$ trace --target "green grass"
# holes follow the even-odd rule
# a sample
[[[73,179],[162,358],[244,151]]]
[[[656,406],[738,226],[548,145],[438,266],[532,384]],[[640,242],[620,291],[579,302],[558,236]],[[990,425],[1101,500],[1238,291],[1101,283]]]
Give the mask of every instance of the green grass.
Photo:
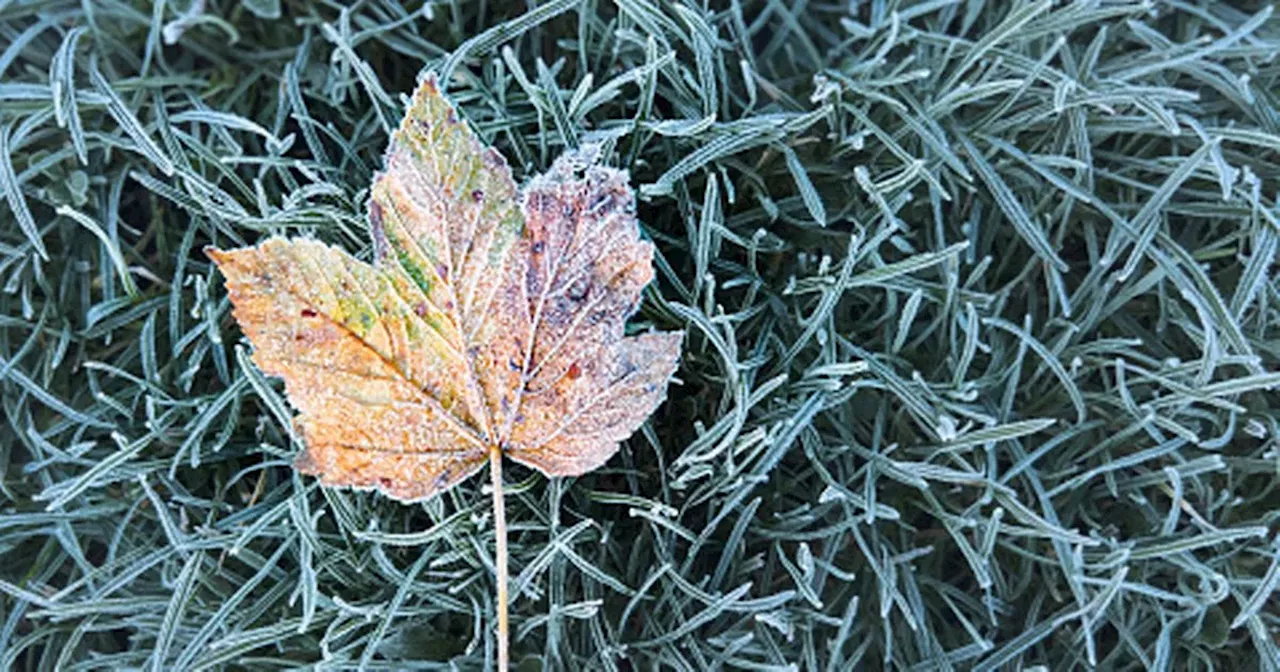
[[[447,4],[270,0],[149,3],[0,1],[0,443],[0,669],[480,669],[492,656],[492,514],[479,477],[426,504],[407,507],[371,494],[326,490],[288,468],[295,450],[280,384],[253,369],[203,245],[237,246],[270,234],[317,236],[368,256],[363,201],[406,94],[425,67],[441,70],[465,117],[509,158],[520,181],[546,167],[566,146],[603,141],[608,162],[631,170],[645,231],[659,246],[658,275],[637,321],[690,332],[671,399],[601,472],[561,481],[510,466],[514,657],[527,669],[1280,670],[1280,442],[1280,278],[1280,21],[1267,3],[1196,0],[692,2],[641,0]]]

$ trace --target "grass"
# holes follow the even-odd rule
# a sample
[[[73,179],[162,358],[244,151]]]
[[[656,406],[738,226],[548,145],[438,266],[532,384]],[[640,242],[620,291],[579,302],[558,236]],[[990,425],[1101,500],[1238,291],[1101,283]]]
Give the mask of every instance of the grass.
[[[550,480],[509,464],[514,656],[522,669],[1280,670],[1280,403],[1280,285],[1276,273],[1280,209],[1280,20],[1268,3],[1179,0],[842,2],[591,0],[450,4],[270,0],[146,3],[0,1],[0,402],[0,669],[477,669],[492,659],[492,514],[480,477],[424,505],[403,506],[370,494],[321,489],[287,467],[295,449],[280,385],[251,367],[220,281],[199,249],[242,244],[272,233],[317,236],[367,256],[366,191],[407,93],[424,67],[442,71],[464,114],[526,180],[568,146],[603,141],[609,163],[630,169],[660,269],[638,321],[691,334],[671,399],[602,471],[574,480]]]

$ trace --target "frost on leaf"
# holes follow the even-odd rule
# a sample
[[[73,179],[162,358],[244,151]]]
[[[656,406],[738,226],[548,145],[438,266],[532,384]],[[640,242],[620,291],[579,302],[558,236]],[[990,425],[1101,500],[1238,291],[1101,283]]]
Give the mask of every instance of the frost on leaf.
[[[267,374],[283,377],[305,448],[294,464],[328,485],[374,488],[405,502],[430,497],[480,469],[493,449],[549,475],[578,475],[602,465],[663,400],[680,353],[681,331],[624,336],[624,322],[637,309],[642,289],[652,278],[652,246],[640,238],[626,173],[598,165],[591,151],[564,154],[548,171],[517,191],[504,157],[479,142],[428,76],[421,84],[387,152],[385,169],[373,182],[368,212],[376,259],[371,265],[315,240],[271,238],[256,247],[206,251],[224,273],[235,316],[254,348],[253,361]]]

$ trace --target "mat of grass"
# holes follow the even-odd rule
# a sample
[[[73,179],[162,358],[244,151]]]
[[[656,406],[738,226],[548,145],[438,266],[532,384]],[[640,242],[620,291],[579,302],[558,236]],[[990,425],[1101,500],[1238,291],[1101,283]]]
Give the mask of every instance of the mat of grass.
[[[738,2],[555,0],[545,3],[310,2],[273,0],[0,2],[0,471],[0,669],[479,669],[492,659],[492,515],[478,478],[425,505],[403,506],[372,494],[322,489],[287,466],[296,449],[279,383],[254,370],[202,245],[239,246],[272,233],[315,236],[368,256],[363,206],[389,133],[420,71],[435,68],[476,129],[510,158],[519,180],[542,170],[566,147],[602,141],[610,164],[630,169],[646,234],[659,246],[659,276],[637,321],[690,334],[671,399],[603,470],[573,481],[509,467],[514,656],[524,669],[1279,670],[1280,500],[1280,286],[1276,273],[1280,209],[1280,21],[1267,3],[1160,0]]]

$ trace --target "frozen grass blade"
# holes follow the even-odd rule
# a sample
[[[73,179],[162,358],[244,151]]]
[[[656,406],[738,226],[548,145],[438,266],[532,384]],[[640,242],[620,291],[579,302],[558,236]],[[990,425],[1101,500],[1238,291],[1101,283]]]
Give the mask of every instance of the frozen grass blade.
[[[0,205],[0,515],[0,665],[8,669],[479,668],[495,661],[491,493],[478,480],[422,505],[404,506],[295,479],[288,466],[298,444],[280,385],[254,369],[201,247],[244,245],[271,234],[317,237],[369,259],[363,207],[401,100],[424,69],[448,72],[449,89],[483,138],[507,154],[521,183],[572,142],[603,141],[605,160],[643,186],[636,213],[657,252],[657,278],[636,318],[635,331],[687,329],[686,356],[664,409],[598,473],[551,484],[513,463],[504,470],[512,667],[555,669],[1086,669],[1276,669],[1276,474],[1280,372],[1280,221],[1275,185],[1280,183],[1280,27],[1267,4],[1110,2],[903,0],[827,3],[566,0],[548,3],[145,3],[10,3],[0,10]]]

